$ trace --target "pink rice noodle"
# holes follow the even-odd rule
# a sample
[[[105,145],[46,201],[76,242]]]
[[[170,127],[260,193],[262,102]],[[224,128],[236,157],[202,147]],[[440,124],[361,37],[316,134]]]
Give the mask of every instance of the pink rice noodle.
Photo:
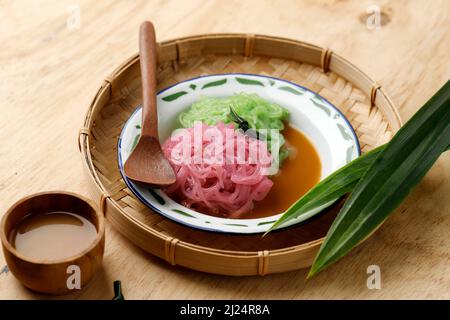
[[[164,154],[169,160],[176,174],[176,183],[164,190],[169,196],[183,205],[194,210],[229,218],[237,218],[242,214],[253,209],[253,201],[259,201],[265,198],[274,183],[264,173],[264,169],[270,167],[272,158],[267,149],[266,143],[243,134],[240,130],[235,130],[232,124],[227,125],[220,123],[214,126],[198,123],[192,128],[182,129],[167,139],[162,146]],[[198,142],[196,146],[194,141],[201,142],[202,150],[199,151]],[[241,157],[238,157],[238,144]],[[197,132],[196,141],[193,132]],[[214,138],[211,137],[210,133],[214,133]],[[255,161],[254,154],[258,154]],[[200,139],[198,134],[201,133]]]

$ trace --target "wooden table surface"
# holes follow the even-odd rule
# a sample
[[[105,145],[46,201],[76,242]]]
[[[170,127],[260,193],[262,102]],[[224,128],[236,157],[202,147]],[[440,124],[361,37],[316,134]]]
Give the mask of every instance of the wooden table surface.
[[[331,48],[351,61],[383,85],[406,120],[436,91],[450,78],[450,1],[403,0],[389,1],[357,1],[321,0],[262,1],[222,0],[108,1],[50,0],[44,1],[0,0],[0,216],[17,200],[28,194],[45,190],[68,190],[87,195],[87,182],[82,173],[82,166],[76,143],[77,133],[83,122],[87,108],[102,80],[120,63],[138,50],[138,25],[146,18],[155,22],[158,40],[211,32],[242,32],[267,34],[303,40]],[[127,299],[241,299],[266,298],[285,299],[330,298],[450,298],[450,151],[441,157],[418,187],[373,237],[338,263],[311,280],[305,281],[306,270],[268,276],[236,278],[206,274],[172,266],[140,250],[108,225],[103,269],[85,289],[63,298],[108,299],[112,298],[112,281],[122,279],[124,293]],[[27,299],[46,298],[24,289],[7,269],[2,255],[0,261],[0,299]],[[381,290],[369,290],[366,286],[368,265],[378,265],[381,269]],[[367,10],[374,10],[373,3],[381,8],[381,26],[377,29],[369,28],[366,22]],[[81,19],[78,27],[76,17],[78,12]]]

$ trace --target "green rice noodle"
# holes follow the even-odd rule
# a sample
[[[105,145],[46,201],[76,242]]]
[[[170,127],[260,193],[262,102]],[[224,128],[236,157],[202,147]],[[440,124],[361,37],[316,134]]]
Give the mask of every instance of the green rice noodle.
[[[210,97],[204,96],[199,98],[187,111],[183,112],[179,115],[179,121],[182,127],[188,128],[193,127],[194,122],[198,121],[210,125],[214,125],[220,122],[226,123],[233,123],[230,113],[231,106],[239,116],[247,121],[251,128],[256,130],[261,129],[273,129],[284,130],[284,121],[289,115],[288,111],[282,107],[276,104],[265,100],[255,94],[249,94],[241,93],[229,97],[223,98]],[[281,161],[288,156],[288,151],[284,146],[285,141],[283,135],[279,133],[280,149],[280,159]],[[268,145],[269,151],[271,146],[270,135],[268,137]]]

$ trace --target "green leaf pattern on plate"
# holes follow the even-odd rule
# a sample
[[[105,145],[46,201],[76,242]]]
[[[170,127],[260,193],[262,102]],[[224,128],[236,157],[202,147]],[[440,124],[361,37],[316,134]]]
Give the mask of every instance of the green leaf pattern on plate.
[[[314,105],[322,110],[329,116],[331,116],[331,112],[329,108],[321,103],[323,100],[321,99],[317,96],[313,97],[315,98],[310,98],[310,100]],[[320,102],[316,101],[319,100]]]
[[[304,93],[304,91],[301,91],[288,86],[281,86],[283,87],[279,87],[278,89],[286,91],[296,95],[303,95]]]
[[[197,219],[198,218],[184,211],[177,209],[172,209],[173,212],[189,217]]]
[[[163,96],[162,100],[169,102],[173,101],[186,94],[188,93],[185,91],[181,91],[164,97]]]
[[[204,85],[203,85],[201,89],[205,89],[207,88],[219,86],[224,85],[227,81],[226,77],[225,79],[223,79],[207,83]]]
[[[136,146],[138,142],[140,137],[140,133],[136,135],[134,139],[131,147],[131,151],[133,151]]]
[[[320,96],[316,94],[314,97],[314,99],[318,100],[318,102],[323,103],[324,103],[324,104],[328,102],[326,101]]]
[[[352,159],[353,151],[354,147],[353,145],[349,147],[348,148],[346,152],[346,161],[347,163],[351,161]]]
[[[345,141],[346,140],[352,140],[352,136],[349,134],[348,133],[343,126],[339,123],[337,123],[337,126]]]
[[[149,192],[155,199],[160,205],[165,205],[166,202],[165,201],[160,195],[156,193],[153,189],[149,188],[148,190]]]
[[[231,226],[246,227],[248,227],[248,225],[242,224],[225,223],[224,225]]]
[[[260,81],[246,78],[239,77],[234,78],[241,84],[248,85],[256,85],[263,86],[264,88],[264,84]]]
[[[273,221],[267,221],[261,222],[257,224],[259,226],[268,224],[272,224],[276,222],[276,220],[271,220]]]

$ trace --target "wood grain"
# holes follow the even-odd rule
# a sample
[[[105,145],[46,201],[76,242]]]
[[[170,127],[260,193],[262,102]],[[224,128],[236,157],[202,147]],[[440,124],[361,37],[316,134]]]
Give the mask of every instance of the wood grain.
[[[448,53],[450,46],[450,3],[445,0],[429,2],[424,0],[368,1],[307,0],[303,1],[219,1],[81,1],[18,1],[1,1],[0,16],[0,39],[3,47],[0,53],[0,137],[2,142],[0,146],[0,214],[21,197],[34,192],[56,189],[72,191],[86,195],[88,182],[83,178],[82,167],[76,144],[76,138],[88,106],[100,83],[118,65],[138,50],[138,25],[145,19],[154,21],[158,40],[210,32],[237,32],[267,34],[303,40],[327,47],[347,58],[380,83],[400,109],[403,119],[408,119],[450,76]],[[233,278],[209,275],[168,265],[137,248],[108,226],[103,270],[85,290],[72,294],[66,298],[109,299],[113,296],[112,281],[118,279],[122,280],[125,297],[142,299],[271,298],[299,299],[320,298],[450,298],[449,228],[450,222],[450,156],[447,152],[397,211],[372,238],[341,261],[312,280],[305,281],[306,270],[262,277]],[[4,258],[0,256],[0,299],[34,299],[43,297],[24,289],[12,275],[3,268]],[[369,30],[365,24],[366,9],[374,3],[380,5],[385,18],[380,29]],[[382,275],[382,290],[367,290],[367,267],[372,264],[380,265]],[[74,4],[80,4],[81,22],[79,29],[66,28]]]

